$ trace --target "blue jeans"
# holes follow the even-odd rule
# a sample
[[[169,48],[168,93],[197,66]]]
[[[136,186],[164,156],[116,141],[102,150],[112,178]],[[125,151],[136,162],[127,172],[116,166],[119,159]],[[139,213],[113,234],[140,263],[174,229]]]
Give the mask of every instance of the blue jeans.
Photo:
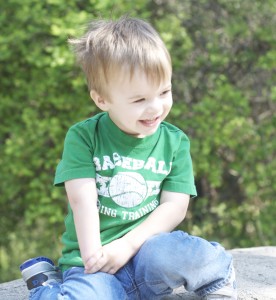
[[[217,243],[207,241],[201,238],[189,235],[181,231],[175,231],[171,233],[163,233],[155,236],[146,241],[135,256],[123,267],[114,275],[101,272],[93,274],[84,274],[84,269],[80,267],[72,267],[63,273],[64,280],[62,284],[55,283],[48,286],[42,286],[30,291],[30,299],[65,300],[97,300],[101,299],[110,300],[154,300],[161,299],[166,295],[171,294],[173,289],[182,286],[189,291],[193,291],[200,296],[204,296],[220,288],[226,284],[230,275],[231,270],[232,256],[228,253]]]

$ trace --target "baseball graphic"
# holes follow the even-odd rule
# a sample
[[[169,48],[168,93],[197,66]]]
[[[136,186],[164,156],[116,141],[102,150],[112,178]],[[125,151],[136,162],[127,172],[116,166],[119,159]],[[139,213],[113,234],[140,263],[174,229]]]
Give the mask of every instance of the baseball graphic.
[[[109,187],[109,194],[113,201],[120,206],[128,208],[134,207],[142,203],[145,198],[147,194],[147,185],[142,175],[138,173],[134,172],[120,172],[113,177],[110,182]]]

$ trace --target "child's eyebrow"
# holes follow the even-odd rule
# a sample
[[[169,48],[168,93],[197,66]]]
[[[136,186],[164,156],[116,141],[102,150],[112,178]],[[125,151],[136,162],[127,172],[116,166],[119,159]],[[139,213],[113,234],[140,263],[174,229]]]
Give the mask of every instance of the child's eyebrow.
[[[132,96],[127,99],[131,100],[141,98],[145,98],[145,95],[139,94]],[[167,90],[172,88],[172,84],[171,83],[166,86],[161,88],[160,90],[162,91]]]
[[[171,89],[172,88],[172,84],[171,83],[169,84],[165,87],[161,90],[164,90]]]

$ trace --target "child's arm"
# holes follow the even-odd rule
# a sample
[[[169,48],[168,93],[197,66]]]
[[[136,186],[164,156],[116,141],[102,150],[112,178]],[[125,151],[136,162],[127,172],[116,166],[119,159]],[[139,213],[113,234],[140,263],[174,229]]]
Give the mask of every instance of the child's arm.
[[[130,258],[134,256],[146,240],[156,234],[163,232],[169,232],[182,222],[185,217],[189,202],[190,195],[166,191],[163,191],[161,195],[160,204],[148,217],[147,219],[131,231],[121,238],[114,241],[107,245],[103,246],[103,256],[99,259],[97,264],[87,270],[90,273],[101,271],[113,274],[124,265],[127,263]]]
[[[88,264],[93,266],[102,255],[102,249],[100,237],[100,233],[99,218],[97,207],[97,191],[96,186],[95,179],[91,178],[85,178],[83,179],[76,179],[65,182],[65,186],[70,205],[73,211],[74,221],[79,245],[82,259],[86,268],[87,263]]]
[[[186,194],[166,191],[162,191],[160,202],[160,204],[149,216],[146,220],[127,234],[124,236],[133,247],[137,252],[145,241],[154,235],[163,232],[170,232],[184,220],[188,208],[190,196]]]

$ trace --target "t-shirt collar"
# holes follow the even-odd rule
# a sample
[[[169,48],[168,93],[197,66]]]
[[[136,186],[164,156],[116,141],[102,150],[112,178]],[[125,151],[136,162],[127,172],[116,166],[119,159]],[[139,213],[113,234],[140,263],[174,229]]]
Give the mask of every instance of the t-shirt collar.
[[[102,120],[105,124],[106,130],[105,131],[112,140],[124,145],[130,146],[132,147],[147,148],[151,146],[155,145],[159,138],[160,134],[160,125],[159,127],[153,135],[147,136],[143,138],[138,138],[130,135],[124,132],[113,122],[107,112],[103,116]]]

